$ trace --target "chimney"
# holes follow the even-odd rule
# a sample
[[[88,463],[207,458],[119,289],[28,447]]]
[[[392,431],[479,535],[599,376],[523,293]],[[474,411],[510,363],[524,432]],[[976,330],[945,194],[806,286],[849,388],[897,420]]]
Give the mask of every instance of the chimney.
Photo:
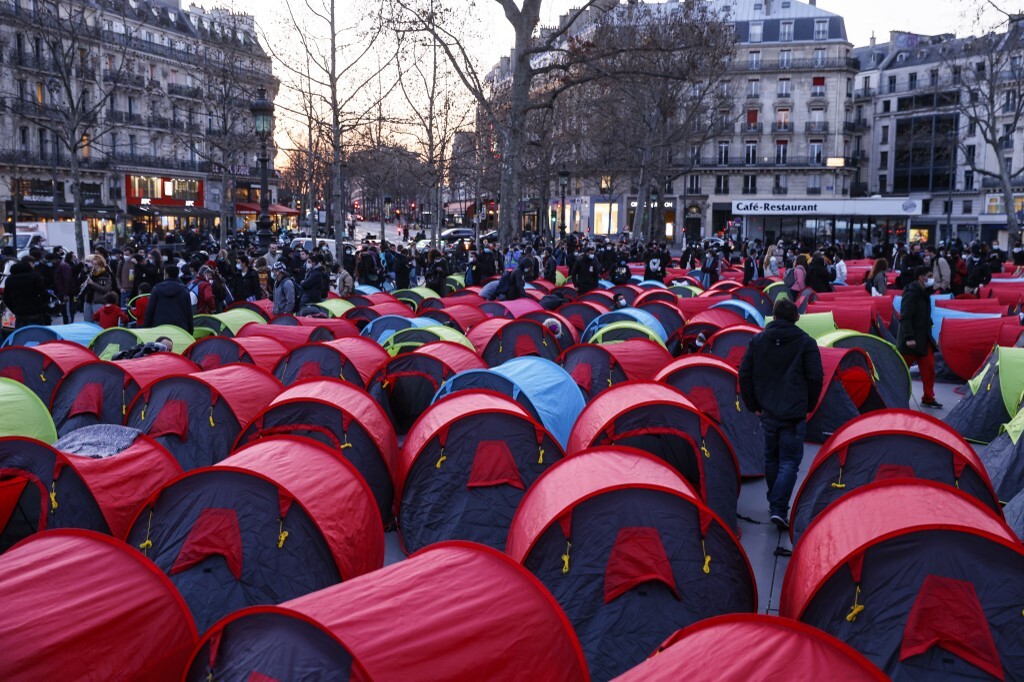
[[[874,31],[873,31],[870,38],[870,46],[875,48],[876,44],[876,39]]]
[[[816,6],[816,0],[809,0],[809,4],[812,6]]]

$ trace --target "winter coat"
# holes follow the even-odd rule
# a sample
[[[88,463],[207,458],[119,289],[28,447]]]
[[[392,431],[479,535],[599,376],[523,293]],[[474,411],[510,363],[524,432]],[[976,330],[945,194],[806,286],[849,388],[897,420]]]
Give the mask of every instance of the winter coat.
[[[174,325],[183,329],[191,334],[193,330],[193,319],[190,293],[185,285],[176,280],[163,280],[152,289],[146,309],[143,327],[153,327],[166,324]]]
[[[16,317],[45,316],[49,315],[49,297],[42,276],[25,263],[17,263],[11,267],[11,273],[4,282],[3,302]]]
[[[579,295],[588,292],[597,288],[600,273],[599,266],[594,258],[585,256],[575,262],[571,276]]]
[[[773,320],[764,331],[753,338],[742,360],[739,372],[741,395],[748,409],[755,412],[760,411],[782,422],[798,422],[804,420],[816,407],[824,381],[820,352],[815,341],[795,324],[784,320]]]
[[[313,304],[319,303],[323,300],[324,278],[324,273],[321,267],[315,266],[308,269],[305,277],[300,285],[301,293],[300,300],[303,307]]]
[[[276,283],[273,293],[273,300],[274,302],[273,311],[274,316],[279,315],[291,314],[295,312],[295,308],[296,292],[294,279],[287,275],[280,281]]]
[[[932,319],[931,302],[929,294],[919,282],[915,280],[907,285],[904,290],[900,310],[900,322],[897,340],[897,347],[901,354],[922,356],[927,355],[932,345]],[[910,339],[915,342],[915,348],[910,348],[907,343]]]
[[[829,272],[823,261],[816,259],[807,267],[806,280],[807,287],[818,293],[829,292],[833,290],[831,283],[835,278],[835,274]]]

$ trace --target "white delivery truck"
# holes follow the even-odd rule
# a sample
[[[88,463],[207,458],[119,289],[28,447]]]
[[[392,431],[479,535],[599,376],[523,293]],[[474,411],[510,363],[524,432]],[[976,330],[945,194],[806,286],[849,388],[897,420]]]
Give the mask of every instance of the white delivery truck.
[[[71,221],[57,221],[53,222],[21,222],[17,223],[16,244],[8,232],[0,236],[0,247],[15,246],[19,258],[28,254],[30,248],[38,246],[50,251],[59,246],[67,252],[77,253],[77,247],[75,237],[75,223]],[[91,254],[88,230],[88,225],[83,222],[81,228],[86,256]]]

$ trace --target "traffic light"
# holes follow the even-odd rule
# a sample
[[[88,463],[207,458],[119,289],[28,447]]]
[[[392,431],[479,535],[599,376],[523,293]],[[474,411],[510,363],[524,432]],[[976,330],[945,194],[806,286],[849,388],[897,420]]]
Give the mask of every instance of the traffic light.
[[[410,202],[410,206],[411,210],[415,210],[416,208],[416,203],[414,202]]]

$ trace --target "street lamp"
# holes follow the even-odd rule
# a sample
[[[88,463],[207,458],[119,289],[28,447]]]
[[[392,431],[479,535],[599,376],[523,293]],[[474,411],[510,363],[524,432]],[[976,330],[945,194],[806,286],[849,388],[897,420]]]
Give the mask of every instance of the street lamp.
[[[558,180],[560,188],[561,200],[560,208],[561,210],[561,223],[559,229],[561,236],[565,237],[566,227],[566,193],[570,175],[563,164],[562,170],[558,174]]]
[[[273,127],[274,104],[266,98],[266,89],[261,87],[257,91],[257,97],[250,108],[254,121],[256,134],[260,142],[260,152],[259,157],[261,176],[260,212],[257,224],[257,236],[258,244],[261,249],[267,249],[273,240],[269,211],[268,164],[268,143]]]
[[[59,216],[58,177],[57,167],[56,122],[57,111],[56,106],[56,98],[60,88],[60,83],[54,78],[50,78],[47,82],[47,88],[50,95],[47,112],[51,127],[50,131],[50,148],[52,181],[52,201],[53,221],[57,223]]]
[[[957,172],[955,153],[957,141],[957,131],[952,129],[947,132],[946,136],[949,147],[949,158],[948,167],[949,171],[948,194],[946,205],[946,231],[945,240],[948,242],[952,240],[952,231],[951,218],[953,202],[953,193],[955,185],[955,179]]]

